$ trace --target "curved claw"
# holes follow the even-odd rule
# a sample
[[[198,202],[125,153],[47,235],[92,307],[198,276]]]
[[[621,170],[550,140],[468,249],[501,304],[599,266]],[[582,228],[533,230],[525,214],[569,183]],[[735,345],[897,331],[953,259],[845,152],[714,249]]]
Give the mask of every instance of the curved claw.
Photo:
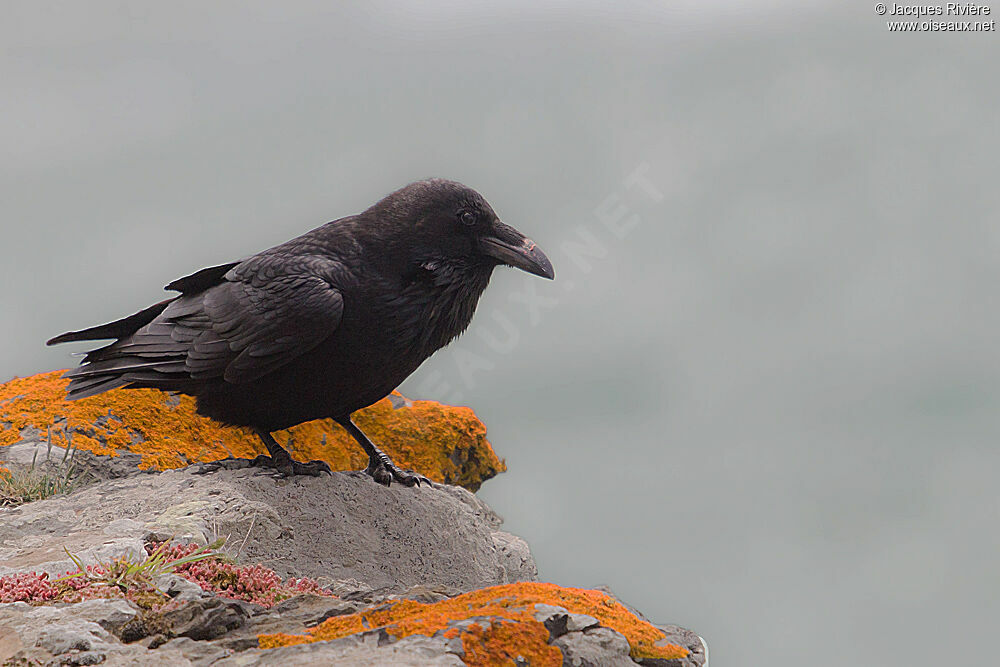
[[[397,468],[393,473],[393,477],[402,484],[408,487],[417,486],[424,484],[433,488],[433,482],[424,476],[411,470],[402,470]]]
[[[367,474],[372,477],[375,482],[387,487],[391,486],[393,480],[407,487],[419,486],[423,484],[433,487],[433,483],[427,478],[413,471],[400,469],[386,457],[384,460],[379,461],[377,466],[371,464],[363,471]]]

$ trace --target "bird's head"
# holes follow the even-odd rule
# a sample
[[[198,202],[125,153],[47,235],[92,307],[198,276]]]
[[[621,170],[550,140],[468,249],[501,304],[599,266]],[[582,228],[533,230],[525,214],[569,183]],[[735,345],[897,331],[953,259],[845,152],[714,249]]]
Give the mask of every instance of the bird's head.
[[[474,190],[457,182],[441,179],[428,179],[410,184],[387,196],[365,212],[379,221],[379,227],[388,222],[387,234],[391,236],[399,256],[406,256],[408,263],[460,273],[471,271],[490,273],[497,265],[511,266],[548,279],[554,278],[554,271],[550,261],[534,242],[512,227],[502,222],[484,197]]]

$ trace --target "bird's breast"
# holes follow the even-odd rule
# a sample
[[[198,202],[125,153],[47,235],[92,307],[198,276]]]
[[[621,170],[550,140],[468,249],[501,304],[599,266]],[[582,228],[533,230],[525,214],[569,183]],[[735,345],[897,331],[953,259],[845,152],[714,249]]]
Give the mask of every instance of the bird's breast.
[[[472,279],[450,282],[442,285],[425,282],[411,283],[395,291],[384,293],[360,307],[364,330],[373,332],[379,340],[379,347],[396,354],[402,353],[422,361],[463,332],[470,324],[480,297],[488,282],[488,276],[483,279]]]

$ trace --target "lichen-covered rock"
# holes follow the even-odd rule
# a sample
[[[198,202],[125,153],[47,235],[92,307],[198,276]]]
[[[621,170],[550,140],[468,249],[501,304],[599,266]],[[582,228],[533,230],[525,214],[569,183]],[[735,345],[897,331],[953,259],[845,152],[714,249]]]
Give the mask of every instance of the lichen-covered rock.
[[[490,588],[429,604],[418,603],[407,596],[361,605],[319,596],[293,598],[267,611],[250,605],[231,618],[211,612],[228,604],[216,597],[201,598],[171,610],[174,618],[163,618],[164,634],[130,637],[129,626],[122,623],[136,614],[125,600],[100,600],[60,606],[32,606],[22,603],[0,605],[0,664],[158,664],[235,666],[348,665],[445,665],[555,667],[563,664],[584,667],[624,667],[637,664],[676,667],[705,667],[701,647],[673,645],[661,639],[650,646],[645,638],[655,636],[657,630],[621,608],[620,604],[597,591],[562,588],[548,583]],[[575,606],[585,599],[608,609],[594,609],[603,619],[544,603],[531,603],[536,599],[561,600]],[[298,626],[300,634],[264,634],[267,629],[282,625]],[[377,626],[385,615],[399,617],[392,624]],[[326,619],[312,629],[318,612]]]
[[[162,470],[232,457],[249,458],[266,453],[258,438],[248,430],[223,426],[196,413],[194,398],[147,389],[120,389],[72,402],[64,400],[68,381],[57,371],[9,381],[0,386],[0,447],[32,442],[64,448],[71,444],[78,450],[104,456],[137,455],[137,467],[146,470]],[[397,393],[353,415],[356,423],[402,467],[418,471],[434,481],[460,485],[475,492],[483,482],[506,469],[486,439],[486,429],[470,408],[446,406],[432,401],[410,401]],[[302,460],[326,460],[334,470],[358,469],[367,466],[367,457],[353,439],[333,420],[315,420],[275,434],[277,440],[288,447],[294,458]]]
[[[540,582],[525,541],[501,530],[502,519],[467,489],[446,485],[383,488],[359,472],[281,479],[260,468],[207,471],[211,466],[174,469],[186,463],[260,453],[255,438],[196,416],[190,399],[142,390],[120,391],[70,404],[62,399],[65,380],[51,374],[0,384],[0,452],[15,460],[70,442],[106,464],[96,483],[40,500],[0,509],[0,665],[161,665],[290,667],[294,665],[457,665],[706,667],[706,646],[696,634],[678,627],[653,624],[605,590],[576,589]],[[472,412],[395,398],[372,407],[359,421],[382,442],[410,443],[415,449],[392,451],[402,464],[474,487],[482,477],[481,456],[494,456]],[[238,562],[200,560],[134,579],[145,588],[133,591],[119,579],[94,585],[121,590],[111,599],[66,596],[66,583],[51,580],[81,563],[103,573],[111,559],[143,560],[150,550],[180,558],[196,549],[176,543],[205,544],[227,536],[226,552]],[[344,457],[346,467],[361,467],[363,455],[332,445],[339,427],[314,422],[292,430],[294,453],[302,459]],[[449,448],[417,447],[420,442],[450,443]],[[153,543],[173,539],[173,546],[157,551]]]
[[[500,518],[476,496],[459,487],[383,488],[359,473],[339,473],[317,478],[276,479],[260,469],[222,470],[202,475],[186,469],[108,480],[60,496],[0,510],[0,576],[0,600],[30,600],[0,605],[0,664],[205,665],[278,666],[325,664],[364,665],[556,665],[704,667],[704,643],[693,633],[671,626],[655,626],[606,591],[569,588],[535,581],[535,565],[523,540],[499,531]],[[172,536],[201,543],[231,534],[228,553],[249,566],[213,564],[210,560],[177,564],[170,573],[150,577],[158,599],[122,592],[121,597],[68,604],[42,590],[50,579],[31,572],[64,572],[74,564],[62,548],[67,547],[77,559],[144,558],[149,550],[179,558],[190,552],[190,547],[156,549],[151,543]],[[278,584],[274,573],[260,576],[261,563],[289,577],[315,577],[303,594],[285,599],[260,598],[257,582]],[[224,581],[217,576],[245,570]]]
[[[624,636],[630,648],[629,653],[633,660],[684,660],[692,652],[687,647],[669,643],[664,631],[638,617],[611,596],[601,591],[559,587],[552,583],[522,582],[478,590],[435,603],[426,604],[410,600],[401,600],[356,613],[330,618],[304,634],[264,634],[259,637],[261,647],[268,648],[331,640],[381,629],[387,637],[398,639],[417,634],[460,641],[464,661],[472,666],[514,663],[519,655],[531,665],[563,665],[563,652],[549,640],[574,632],[581,632],[598,627],[606,627]],[[539,605],[544,616],[539,620]]]

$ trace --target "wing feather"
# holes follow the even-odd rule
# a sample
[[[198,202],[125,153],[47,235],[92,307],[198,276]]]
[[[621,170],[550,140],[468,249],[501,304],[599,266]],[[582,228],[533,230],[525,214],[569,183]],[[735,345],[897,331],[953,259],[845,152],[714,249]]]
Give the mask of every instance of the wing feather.
[[[236,265],[224,265],[227,270],[219,283],[198,291],[186,292],[169,303],[153,320],[129,336],[90,353],[82,366],[70,372],[73,399],[129,383],[168,388],[185,386],[192,380],[221,379],[233,383],[247,383],[274,371],[317,346],[335,331],[343,313],[343,298],[334,285],[338,263],[316,256],[306,258],[264,253]],[[201,287],[204,280],[220,273],[220,266],[174,286],[185,288]]]

